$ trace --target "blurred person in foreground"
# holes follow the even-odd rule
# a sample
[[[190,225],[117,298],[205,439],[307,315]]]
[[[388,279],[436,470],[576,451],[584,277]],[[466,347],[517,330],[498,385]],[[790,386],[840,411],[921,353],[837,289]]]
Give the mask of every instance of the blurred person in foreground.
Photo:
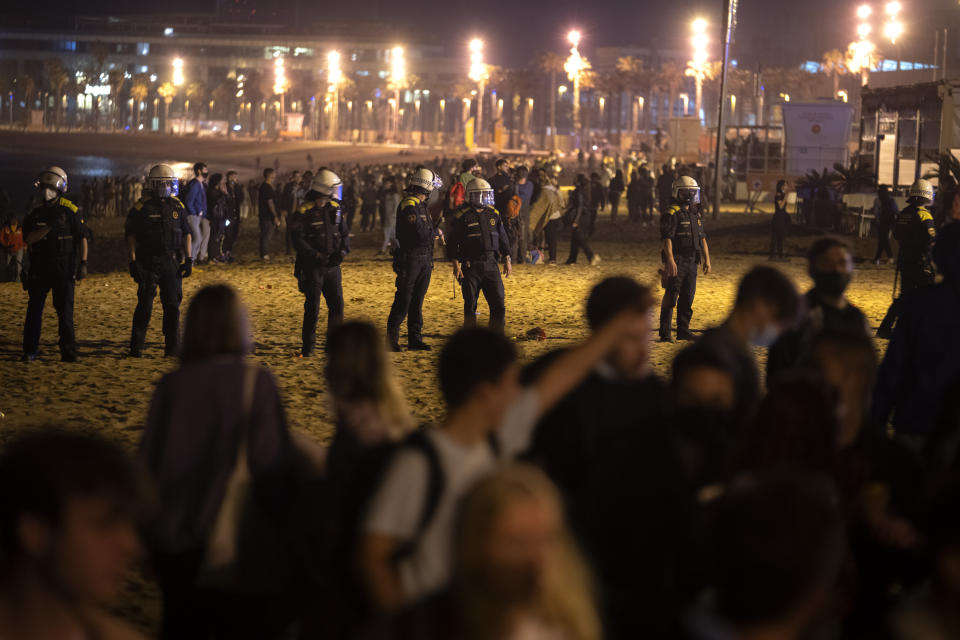
[[[687,639],[714,640],[718,638],[797,640],[808,637],[834,614],[838,581],[845,557],[846,538],[839,498],[827,477],[809,471],[781,469],[762,473],[742,475],[735,479],[712,509],[713,514],[709,531],[710,583],[714,592],[713,604],[693,609],[685,620]]]
[[[854,271],[853,257],[849,247],[843,240],[827,237],[815,241],[808,253],[808,272],[814,284],[813,288],[805,294],[805,311],[794,327],[785,331],[769,349],[766,372],[768,380],[773,380],[779,375],[794,368],[808,357],[814,340],[822,333],[845,333],[853,339],[869,338],[869,324],[863,312],[848,300],[845,294],[852,280]]]
[[[437,372],[448,412],[438,427],[426,430],[394,456],[372,501],[364,525],[363,557],[364,573],[373,598],[383,610],[395,609],[430,595],[446,586],[450,577],[450,545],[454,516],[459,500],[474,483],[495,469],[500,462],[514,458],[529,447],[531,435],[538,420],[573,388],[636,326],[638,312],[631,308],[615,316],[580,345],[556,357],[530,386],[521,387],[515,346],[499,332],[476,328],[464,329],[454,334],[441,351]]]
[[[714,349],[723,354],[726,361],[733,367],[730,372],[735,380],[736,398],[733,420],[735,424],[744,424],[750,419],[760,398],[760,376],[753,351],[754,347],[767,348],[776,341],[783,331],[794,325],[799,307],[798,295],[791,280],[775,268],[764,266],[752,268],[740,281],[733,309],[721,325],[706,331],[694,347]]]
[[[180,368],[162,377],[154,391],[138,456],[157,484],[158,508],[147,528],[147,539],[163,600],[161,635],[162,639],[205,638],[223,632],[228,637],[269,638],[284,623],[267,603],[253,596],[245,596],[200,584],[201,573],[207,565],[206,549],[240,451],[244,451],[254,490],[291,466],[293,448],[276,382],[269,372],[245,360],[253,345],[246,312],[236,292],[225,284],[204,287],[194,297],[187,312]]]
[[[139,555],[140,545],[136,529],[143,503],[143,486],[127,455],[118,447],[94,436],[45,428],[8,441],[0,454],[0,638],[46,640],[136,640],[143,636],[105,610],[120,594],[132,565]]]
[[[439,594],[399,614],[381,637],[399,640],[446,640],[452,638],[491,640],[535,638],[539,640],[598,640],[603,637],[588,568],[564,522],[563,506],[559,494],[542,472],[527,465],[508,465],[479,481],[464,497],[455,521],[452,547],[453,565],[451,586]]]

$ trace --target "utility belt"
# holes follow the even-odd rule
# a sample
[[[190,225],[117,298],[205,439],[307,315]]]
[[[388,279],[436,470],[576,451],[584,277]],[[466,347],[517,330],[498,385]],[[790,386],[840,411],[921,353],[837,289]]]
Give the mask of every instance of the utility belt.
[[[474,267],[482,266],[490,264],[497,264],[498,262],[496,254],[493,250],[485,253],[481,257],[469,259],[463,261],[463,267],[467,269]]]

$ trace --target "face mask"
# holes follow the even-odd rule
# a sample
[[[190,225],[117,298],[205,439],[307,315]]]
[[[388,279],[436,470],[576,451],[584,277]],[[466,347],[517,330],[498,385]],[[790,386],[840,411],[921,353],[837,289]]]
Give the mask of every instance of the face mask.
[[[58,192],[54,189],[48,187],[44,187],[41,191],[41,196],[44,202],[50,202],[54,200],[58,197]]]
[[[751,343],[755,346],[763,348],[768,348],[777,340],[780,334],[780,329],[775,323],[770,323],[754,334],[751,338]]]
[[[852,274],[848,272],[834,272],[813,273],[813,278],[815,289],[826,296],[835,297],[842,296],[852,279]]]

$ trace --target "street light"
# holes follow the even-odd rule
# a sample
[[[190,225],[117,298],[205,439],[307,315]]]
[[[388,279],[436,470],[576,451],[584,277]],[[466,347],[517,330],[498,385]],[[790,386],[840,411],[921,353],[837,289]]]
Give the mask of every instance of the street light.
[[[703,18],[697,18],[691,24],[692,35],[691,42],[693,49],[692,60],[688,62],[688,68],[685,75],[692,76],[695,80],[695,105],[696,115],[699,122],[702,105],[702,88],[706,73],[707,53],[706,51],[709,41],[706,31],[708,22]],[[686,115],[687,106],[683,109]]]
[[[857,28],[858,41],[850,44],[849,67],[852,72],[861,72],[861,83],[864,87],[868,82],[868,76],[872,61],[875,46],[868,38],[871,32],[871,25],[865,21],[872,15],[872,9],[870,5],[864,4],[858,7],[856,14],[861,21]]]
[[[468,43],[470,65],[468,75],[471,80],[478,83],[477,98],[477,113],[475,130],[476,134],[477,142],[481,142],[483,129],[482,124],[485,84],[488,77],[488,70],[483,58],[483,50],[484,44],[482,40],[478,38],[474,38]]]
[[[857,17],[862,20],[866,20],[871,16],[872,12],[872,7],[868,4],[863,4],[858,7],[857,12]]]
[[[288,84],[285,74],[284,57],[278,56],[274,62],[274,70],[275,76],[273,89],[274,93],[280,96],[280,106],[279,110],[280,120],[280,130],[282,131],[284,126],[285,94]]]
[[[396,142],[399,142],[400,134],[399,135],[400,91],[406,84],[406,66],[403,46],[395,46],[391,51],[391,83],[395,91],[394,114],[394,137]]]
[[[680,93],[679,96],[683,103],[683,115],[686,116],[688,112],[690,98],[687,93]]]
[[[175,86],[182,86],[185,82],[183,71],[184,62],[183,59],[178,57],[172,61],[173,71],[172,81]]]
[[[338,136],[339,98],[339,86],[343,80],[343,76],[340,64],[341,57],[339,51],[333,50],[328,52],[327,57],[327,69],[328,91],[331,95],[331,102],[332,106],[330,114],[329,139],[336,140]]]
[[[571,30],[567,36],[568,41],[571,45],[570,53],[564,65],[564,69],[567,73],[568,79],[573,82],[573,129],[579,136],[580,122],[580,84],[582,72],[590,69],[590,64],[586,59],[582,57],[578,49],[581,38],[580,32],[576,30]]]
[[[897,46],[897,71],[901,69],[902,50],[901,45],[898,41],[904,30],[903,25],[898,18],[900,12],[902,7],[900,2],[894,0],[886,4],[885,9],[888,19],[884,25],[883,34],[891,43]]]

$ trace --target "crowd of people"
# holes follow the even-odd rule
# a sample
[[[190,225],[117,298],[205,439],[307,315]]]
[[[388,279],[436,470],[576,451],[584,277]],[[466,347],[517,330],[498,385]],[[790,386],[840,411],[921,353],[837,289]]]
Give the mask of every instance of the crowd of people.
[[[208,285],[194,295],[186,315],[177,368],[157,382],[135,460],[98,436],[51,428],[13,438],[0,455],[0,637],[138,637],[104,608],[120,591],[126,572],[141,555],[162,596],[161,638],[563,639],[636,638],[949,638],[958,636],[960,531],[960,403],[960,342],[954,324],[960,308],[960,224],[942,227],[932,253],[943,281],[906,295],[886,356],[879,362],[864,316],[844,295],[854,273],[850,248],[833,236],[817,240],[808,256],[813,288],[800,297],[790,279],[772,266],[756,266],[741,278],[729,317],[678,352],[667,378],[654,374],[649,359],[655,300],[651,289],[627,277],[609,277],[592,288],[584,304],[587,339],[523,365],[514,344],[496,330],[466,326],[447,339],[437,358],[437,385],[447,410],[437,425],[418,426],[391,362],[382,330],[366,322],[341,322],[328,335],[323,375],[335,418],[333,441],[325,448],[289,430],[282,397],[269,370],[249,360],[253,334],[241,298],[229,285]],[[754,348],[768,348],[765,390]]]

